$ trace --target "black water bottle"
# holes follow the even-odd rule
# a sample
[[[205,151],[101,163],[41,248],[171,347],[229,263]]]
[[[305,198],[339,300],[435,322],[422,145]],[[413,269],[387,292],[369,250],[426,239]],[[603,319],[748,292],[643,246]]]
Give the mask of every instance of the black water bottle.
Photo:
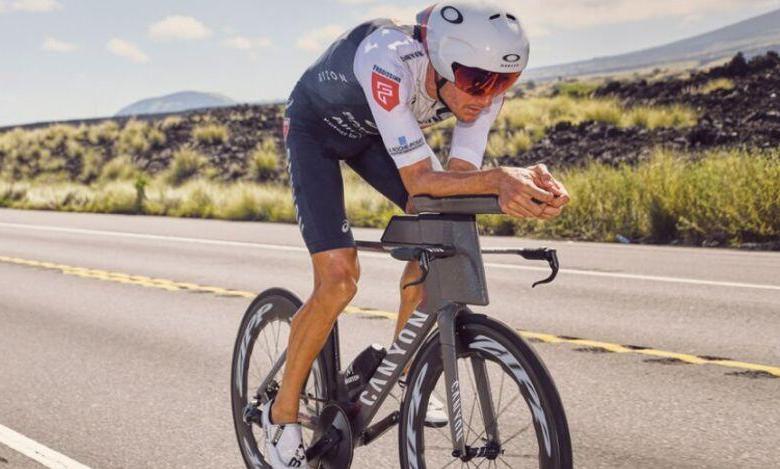
[[[350,401],[355,401],[377,369],[379,365],[386,355],[386,349],[379,345],[373,344],[359,354],[348,367],[344,376],[344,384],[346,392]]]

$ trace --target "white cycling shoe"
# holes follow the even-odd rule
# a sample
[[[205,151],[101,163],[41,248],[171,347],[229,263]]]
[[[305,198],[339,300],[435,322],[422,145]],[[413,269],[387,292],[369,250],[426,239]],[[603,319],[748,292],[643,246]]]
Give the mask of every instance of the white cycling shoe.
[[[437,428],[442,428],[448,424],[448,414],[443,403],[431,395],[429,398],[426,414],[424,425],[428,427]]]
[[[286,424],[278,425],[271,423],[270,414],[272,400],[262,406],[262,427],[266,437],[266,460],[272,469],[303,468],[308,467],[305,455],[305,449],[302,439],[302,432],[300,424]]]

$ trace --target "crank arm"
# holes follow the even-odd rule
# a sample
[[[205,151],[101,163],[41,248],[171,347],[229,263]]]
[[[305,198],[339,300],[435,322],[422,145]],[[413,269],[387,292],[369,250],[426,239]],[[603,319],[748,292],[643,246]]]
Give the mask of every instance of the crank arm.
[[[336,428],[331,427],[327,431],[318,441],[313,444],[305,451],[306,459],[308,461],[314,461],[318,459],[340,443],[343,438],[342,432]]]

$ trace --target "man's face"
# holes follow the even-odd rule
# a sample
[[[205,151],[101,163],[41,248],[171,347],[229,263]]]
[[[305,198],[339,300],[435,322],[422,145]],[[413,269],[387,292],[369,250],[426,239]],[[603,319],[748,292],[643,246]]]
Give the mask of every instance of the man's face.
[[[484,110],[490,106],[493,100],[494,96],[490,95],[480,96],[474,96],[460,90],[452,82],[448,82],[440,89],[440,94],[457,119],[465,123],[470,123],[475,121],[481,113]]]

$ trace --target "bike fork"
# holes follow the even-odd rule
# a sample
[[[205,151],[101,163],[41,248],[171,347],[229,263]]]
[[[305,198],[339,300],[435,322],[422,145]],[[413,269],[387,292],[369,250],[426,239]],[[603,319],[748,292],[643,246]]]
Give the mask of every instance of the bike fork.
[[[439,313],[438,320],[439,337],[445,378],[450,428],[453,445],[453,454],[466,454],[466,447],[460,391],[460,385],[458,375],[456,345],[456,325],[457,315],[463,310],[459,307],[446,308]]]
[[[500,442],[496,419],[496,412],[491,395],[487,372],[484,361],[476,356],[470,359],[475,379],[476,394],[485,425],[485,441],[489,442],[488,446],[471,447],[467,446],[463,416],[460,385],[457,363],[456,336],[457,315],[462,314],[471,314],[467,309],[460,307],[455,308],[446,308],[439,313],[438,320],[439,337],[445,378],[451,436],[453,444],[453,455],[467,461],[476,456],[484,456],[491,458],[493,452],[500,447]]]

